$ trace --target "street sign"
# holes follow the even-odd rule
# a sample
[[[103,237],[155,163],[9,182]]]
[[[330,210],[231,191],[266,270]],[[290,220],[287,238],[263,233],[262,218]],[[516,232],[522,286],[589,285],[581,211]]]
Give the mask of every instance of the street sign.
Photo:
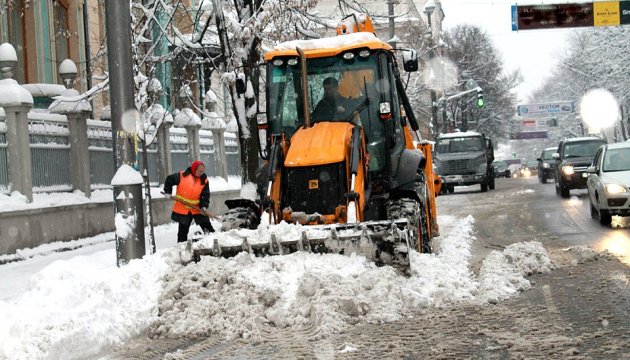
[[[594,26],[593,3],[569,3],[567,4],[546,4],[517,6],[516,21],[518,30],[544,29],[555,28],[584,27]]]
[[[515,140],[538,139],[539,138],[548,138],[548,131],[544,130],[546,131],[528,131],[512,133],[510,136],[510,139]]]
[[[620,25],[620,5],[619,1],[604,1],[602,2],[597,2],[593,3],[594,22],[594,26],[611,26]]]
[[[571,101],[561,101],[563,102],[558,102],[535,104],[517,105],[517,111],[519,116],[541,116],[557,114],[567,114],[575,112],[575,102]]]

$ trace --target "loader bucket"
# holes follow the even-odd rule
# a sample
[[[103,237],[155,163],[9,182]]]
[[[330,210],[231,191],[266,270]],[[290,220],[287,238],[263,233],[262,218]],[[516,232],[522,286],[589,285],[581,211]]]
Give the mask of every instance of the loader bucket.
[[[409,270],[409,257],[410,243],[415,240],[410,239],[411,234],[407,220],[402,219],[393,221],[373,221],[354,224],[314,225],[310,226],[290,225],[292,231],[277,231],[272,225],[269,229],[247,230],[243,229],[207,235],[205,239],[195,244],[193,251],[193,261],[198,262],[204,255],[230,257],[242,252],[247,252],[260,256],[289,254],[298,251],[303,251],[317,253],[331,253],[349,255],[353,253],[364,256],[380,266],[390,265],[407,274]]]

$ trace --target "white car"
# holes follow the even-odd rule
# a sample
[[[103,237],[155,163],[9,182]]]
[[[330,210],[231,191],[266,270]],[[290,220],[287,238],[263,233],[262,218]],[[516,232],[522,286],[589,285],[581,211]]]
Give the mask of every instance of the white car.
[[[588,173],[587,186],[589,196],[591,213],[592,218],[598,217],[601,225],[610,225],[612,215],[626,216],[630,216],[630,142],[603,145],[599,148],[596,154],[592,164],[586,171]]]

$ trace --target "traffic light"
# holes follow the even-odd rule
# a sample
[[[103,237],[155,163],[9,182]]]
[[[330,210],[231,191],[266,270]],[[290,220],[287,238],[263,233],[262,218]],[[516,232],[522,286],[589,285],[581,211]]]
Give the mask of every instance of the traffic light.
[[[516,154],[514,151],[512,154],[512,158],[515,159],[516,159]]]
[[[482,108],[485,106],[485,101],[483,96],[483,92],[480,88],[480,90],[477,90],[477,99],[476,103],[477,107],[481,109]]]

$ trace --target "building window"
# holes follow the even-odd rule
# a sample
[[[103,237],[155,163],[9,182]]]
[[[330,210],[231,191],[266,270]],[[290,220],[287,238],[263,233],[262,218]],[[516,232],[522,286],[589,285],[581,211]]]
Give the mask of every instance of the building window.
[[[16,51],[18,60],[18,64],[15,70],[14,78],[21,83],[25,83],[27,71],[25,39],[25,9],[23,0],[14,0],[8,3],[8,12],[7,16],[8,24],[8,40],[14,47]]]
[[[70,35],[68,19],[68,14],[69,0],[53,0],[54,18],[56,57],[57,64],[59,64],[65,59],[69,58],[69,43]]]

